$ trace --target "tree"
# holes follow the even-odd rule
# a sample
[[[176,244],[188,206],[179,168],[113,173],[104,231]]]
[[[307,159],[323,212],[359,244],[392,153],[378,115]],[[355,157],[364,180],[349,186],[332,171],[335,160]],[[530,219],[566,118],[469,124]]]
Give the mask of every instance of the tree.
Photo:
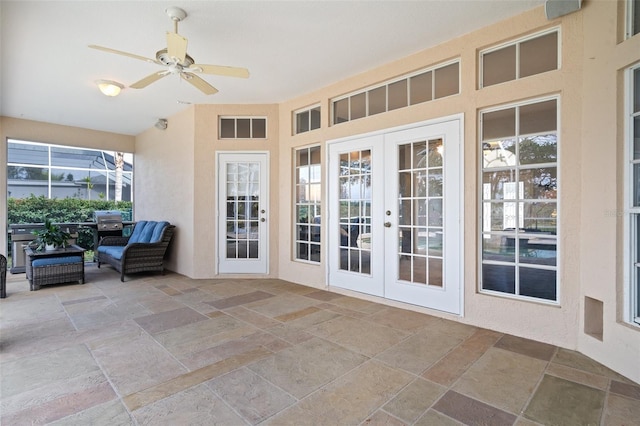
[[[91,181],[91,177],[89,176],[86,177],[82,179],[87,185],[87,199],[90,200],[91,200],[91,190],[93,189],[94,185]]]
[[[114,160],[115,162],[115,190],[114,199],[116,203],[122,201],[122,185],[123,183],[122,174],[124,166],[124,153],[120,152],[115,152]]]

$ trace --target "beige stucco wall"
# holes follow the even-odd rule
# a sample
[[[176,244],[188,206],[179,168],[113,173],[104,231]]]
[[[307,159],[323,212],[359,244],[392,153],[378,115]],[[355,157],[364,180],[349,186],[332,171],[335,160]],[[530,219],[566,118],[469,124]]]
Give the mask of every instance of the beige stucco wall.
[[[3,188],[0,195],[0,224],[7,225],[7,213],[6,209],[7,201],[7,180],[7,140],[10,139],[57,144],[87,148],[119,151],[133,153],[135,145],[135,137],[126,135],[47,123],[1,116],[0,121],[0,188]],[[0,253],[7,255],[7,232],[0,232]]]
[[[457,317],[408,305],[385,301],[390,304],[426,312],[451,319],[581,351],[636,381],[640,381],[640,329],[621,323],[621,263],[615,259],[622,246],[621,217],[604,218],[605,212],[620,209],[623,204],[614,188],[622,186],[620,149],[622,145],[621,69],[640,59],[640,36],[618,45],[621,15],[617,3],[608,1],[584,2],[582,11],[551,21],[545,19],[543,7],[502,22],[281,104],[280,109],[280,182],[282,204],[292,206],[292,154],[294,148],[320,143],[326,162],[326,141],[464,112],[464,159],[464,317]],[[549,95],[560,95],[560,172],[559,273],[560,303],[556,306],[478,293],[478,274],[477,247],[479,227],[478,198],[478,113],[481,109],[540,97]],[[330,99],[455,57],[461,58],[461,94],[334,126],[329,125]],[[560,26],[562,60],[558,70],[478,90],[477,67],[478,50],[555,26]],[[292,239],[293,219],[291,213],[280,215],[280,228],[289,230],[280,235],[280,278],[326,289],[326,250],[321,265],[292,261]],[[292,136],[292,111],[318,103],[322,106],[322,129]],[[602,341],[584,333],[584,295],[604,302],[604,331]],[[323,240],[327,240],[327,230],[323,229]],[[326,169],[321,180],[326,184]]]

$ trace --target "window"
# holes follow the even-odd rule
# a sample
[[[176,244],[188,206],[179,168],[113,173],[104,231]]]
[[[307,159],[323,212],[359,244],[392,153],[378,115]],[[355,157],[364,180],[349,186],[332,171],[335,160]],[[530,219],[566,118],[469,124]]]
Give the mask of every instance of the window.
[[[321,204],[321,150],[319,146],[299,149],[294,151],[295,161],[295,235],[295,259],[313,262],[320,262],[321,236],[321,222],[320,218]]]
[[[627,38],[629,38],[639,33],[640,33],[640,0],[627,0]]]
[[[627,166],[628,186],[626,226],[630,250],[624,250],[629,253],[628,269],[630,276],[629,302],[630,315],[624,315],[632,322],[640,324],[640,63],[627,71],[627,87],[631,88],[628,104],[628,133]]]
[[[554,98],[480,112],[482,153],[481,202],[482,220],[480,240],[481,248],[481,291],[494,292],[539,300],[558,301],[557,277],[558,169],[558,100]]]
[[[504,45],[480,52],[481,70],[481,88],[557,69],[559,65],[558,54],[558,28],[547,33],[539,34]]]
[[[133,193],[132,184],[133,178],[132,154],[68,147],[38,143],[8,140],[7,184],[8,196],[14,198],[26,198],[32,195],[50,198],[80,198],[92,200],[112,200],[131,201]],[[121,159],[122,168],[118,167]]]
[[[220,139],[266,139],[266,118],[240,117],[220,117],[219,121],[220,135]]]
[[[320,106],[316,106],[309,109],[301,110],[294,113],[295,118],[294,123],[295,123],[294,134],[297,134],[306,132],[320,128],[321,121],[320,116]]]
[[[429,101],[457,94],[459,93],[460,67],[459,60],[424,70],[402,78],[387,82],[380,86],[372,87],[332,100],[333,125],[337,124]]]

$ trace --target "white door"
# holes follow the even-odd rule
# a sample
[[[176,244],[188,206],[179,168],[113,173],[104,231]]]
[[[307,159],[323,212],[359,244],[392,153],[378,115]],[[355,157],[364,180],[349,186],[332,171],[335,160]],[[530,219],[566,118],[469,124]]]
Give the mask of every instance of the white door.
[[[329,284],[335,286],[457,314],[461,313],[462,269],[461,221],[462,177],[461,132],[461,117],[441,122],[333,143],[329,147],[329,198],[331,214],[329,220]]]
[[[268,154],[263,152],[253,153],[217,153],[218,209],[218,273],[245,273],[264,274],[268,272]]]

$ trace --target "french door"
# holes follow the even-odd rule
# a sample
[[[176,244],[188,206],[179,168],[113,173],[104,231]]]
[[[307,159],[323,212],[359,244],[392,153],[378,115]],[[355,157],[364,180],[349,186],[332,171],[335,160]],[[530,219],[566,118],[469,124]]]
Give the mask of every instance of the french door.
[[[267,221],[268,195],[268,154],[263,152],[235,153],[217,153],[218,209],[218,273],[247,273],[264,274],[268,272],[268,225]]]
[[[461,312],[462,277],[461,226],[462,171],[461,138],[461,117],[435,123],[332,142],[329,146],[329,285],[414,304],[457,314]]]

